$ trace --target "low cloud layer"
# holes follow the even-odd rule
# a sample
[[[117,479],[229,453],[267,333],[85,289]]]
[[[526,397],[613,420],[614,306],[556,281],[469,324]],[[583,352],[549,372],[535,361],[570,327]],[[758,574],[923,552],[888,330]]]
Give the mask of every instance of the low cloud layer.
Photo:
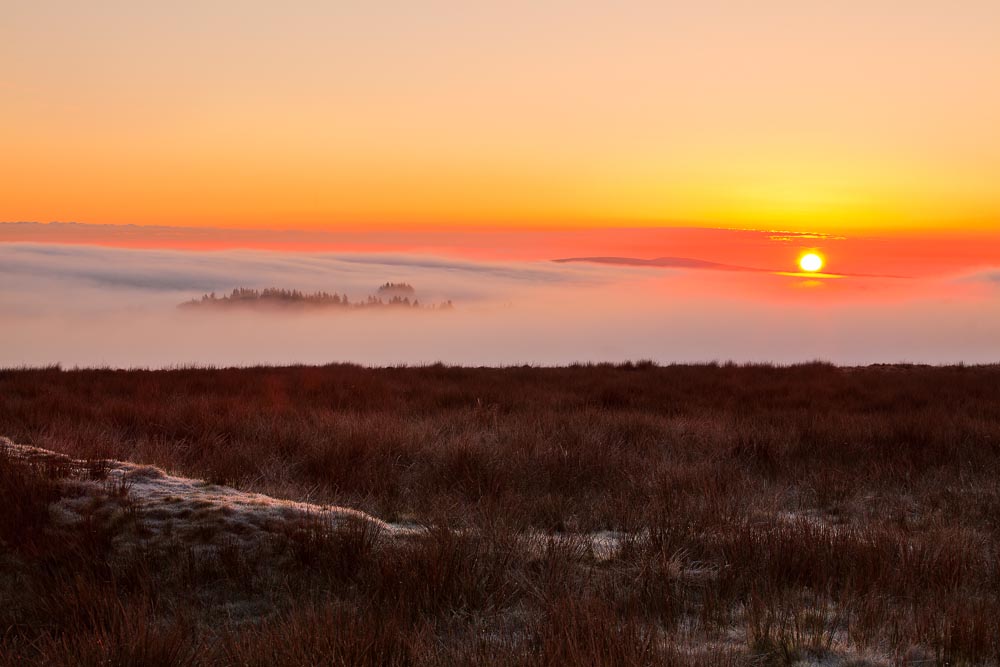
[[[31,312],[61,312],[109,306],[157,310],[204,293],[228,291],[237,287],[280,287],[311,291],[321,290],[344,293],[357,300],[371,294],[384,282],[406,281],[418,286],[420,297],[431,300],[453,299],[473,304],[508,299],[514,294],[547,286],[598,284],[612,277],[592,267],[561,267],[542,262],[489,263],[432,257],[376,254],[290,253],[244,250],[207,252],[162,250],[130,250],[107,247],[0,243],[0,278],[4,286],[0,300],[8,313]]]
[[[441,362],[460,364],[556,364],[650,358],[663,363],[719,360],[792,362],[820,359],[849,363],[896,362],[1000,362],[1000,292],[982,284],[1000,284],[1000,271],[982,271],[976,280],[924,282],[855,279],[810,281],[754,272],[708,271],[676,262],[657,272],[638,266],[541,261],[483,262],[421,255],[236,251],[131,250],[88,246],[0,243],[0,366],[52,364],[160,367],[187,364],[222,365],[353,362],[375,365]],[[184,312],[175,305],[208,292],[226,292],[235,287],[276,287],[346,293],[360,300],[388,281],[414,284],[422,302],[455,301],[454,311],[388,312]]]

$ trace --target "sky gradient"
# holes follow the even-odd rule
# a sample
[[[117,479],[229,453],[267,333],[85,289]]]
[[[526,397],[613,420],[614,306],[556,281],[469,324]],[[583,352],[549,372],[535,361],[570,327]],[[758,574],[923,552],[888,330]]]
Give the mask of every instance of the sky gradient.
[[[0,220],[275,229],[418,229],[430,226],[563,227],[708,226],[855,234],[954,230],[986,232],[1000,227],[1000,39],[1000,4],[993,1],[872,0],[829,3],[789,1],[668,3],[530,2],[296,2],[291,5],[253,0],[168,3],[15,1],[5,3],[0,30],[0,130],[4,154],[0,166]]]
[[[650,358],[656,361],[1000,362],[1000,2],[993,0],[598,2],[592,0],[367,2],[220,0],[177,2],[9,0],[0,27],[0,367],[23,364],[166,366],[181,364],[360,363],[557,364]],[[182,313],[178,303],[243,287],[338,292],[363,300],[386,281],[411,283],[422,303],[454,302],[454,310]],[[799,259],[810,252],[824,258],[821,272],[800,272]]]

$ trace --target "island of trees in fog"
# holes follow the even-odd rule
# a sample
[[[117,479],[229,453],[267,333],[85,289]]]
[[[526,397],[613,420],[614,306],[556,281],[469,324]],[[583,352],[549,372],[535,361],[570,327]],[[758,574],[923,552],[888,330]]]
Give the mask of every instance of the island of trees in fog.
[[[212,308],[273,306],[290,307],[312,307],[354,309],[392,308],[434,310],[453,309],[451,300],[429,305],[422,304],[416,297],[416,291],[411,285],[404,283],[386,283],[379,287],[376,295],[370,295],[363,300],[351,301],[347,295],[322,291],[307,293],[297,290],[270,287],[260,290],[248,288],[234,288],[231,293],[220,296],[213,292],[179,304],[183,308]]]

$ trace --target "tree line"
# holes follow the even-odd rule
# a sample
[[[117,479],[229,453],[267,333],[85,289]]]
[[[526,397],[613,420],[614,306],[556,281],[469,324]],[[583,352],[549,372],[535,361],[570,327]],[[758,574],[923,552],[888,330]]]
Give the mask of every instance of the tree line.
[[[453,309],[453,302],[449,300],[431,305],[421,304],[418,299],[396,294],[387,298],[371,295],[360,301],[351,301],[347,294],[333,293],[322,291],[307,293],[299,290],[270,287],[259,290],[250,288],[241,287],[233,289],[229,294],[218,295],[214,292],[205,294],[198,298],[184,302],[179,306],[184,307],[218,306],[291,305],[350,308],[368,308],[389,307],[419,309]],[[381,295],[404,286],[409,288],[411,294],[416,294],[412,287],[403,283],[396,284],[387,283],[379,288]]]

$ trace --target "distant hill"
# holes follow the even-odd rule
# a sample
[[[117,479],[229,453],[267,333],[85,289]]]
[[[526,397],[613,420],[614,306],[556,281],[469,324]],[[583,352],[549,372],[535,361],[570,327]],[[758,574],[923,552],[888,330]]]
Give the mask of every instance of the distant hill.
[[[387,283],[379,288],[377,296],[369,296],[364,300],[352,302],[346,294],[330,293],[323,291],[308,293],[293,289],[267,288],[261,290],[246,288],[234,288],[231,293],[220,296],[213,292],[179,304],[180,308],[221,308],[258,307],[343,309],[348,310],[386,308],[432,310],[452,309],[454,304],[449,300],[431,305],[423,305],[415,297],[415,288],[404,283]],[[400,295],[392,291],[401,289],[409,289],[408,295]]]

